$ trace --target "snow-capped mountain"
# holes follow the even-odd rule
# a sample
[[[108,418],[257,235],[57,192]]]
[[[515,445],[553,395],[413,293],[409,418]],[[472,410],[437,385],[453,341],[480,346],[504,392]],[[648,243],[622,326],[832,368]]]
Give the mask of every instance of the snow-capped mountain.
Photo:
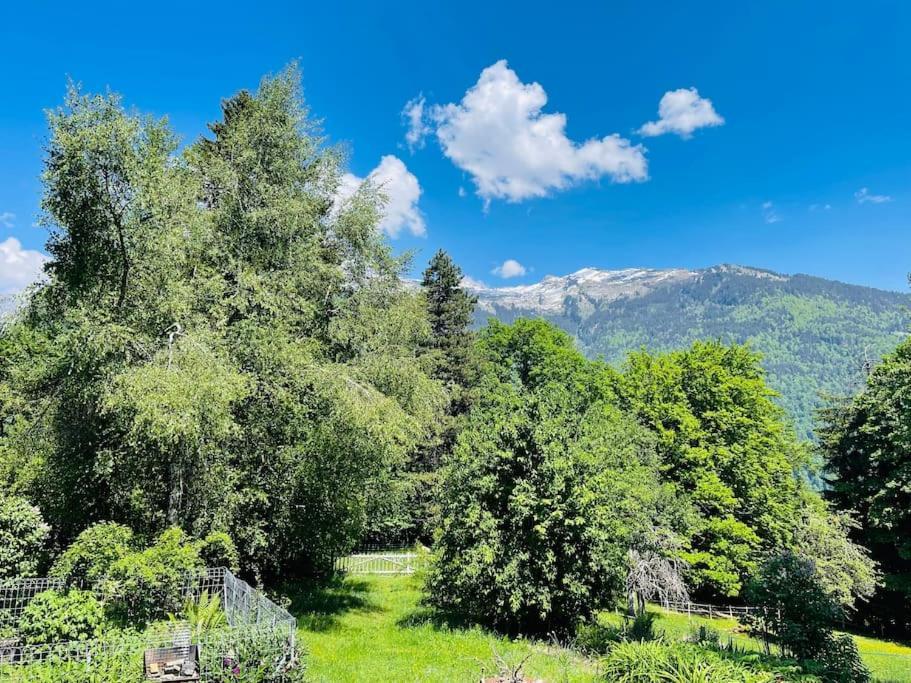
[[[488,314],[496,314],[503,309],[530,312],[548,316],[574,315],[584,319],[600,306],[621,299],[630,299],[646,295],[659,288],[697,281],[705,274],[730,272],[760,278],[785,280],[786,277],[767,271],[740,266],[723,265],[700,270],[631,268],[616,270],[585,268],[564,276],[547,275],[539,282],[527,285],[490,287],[476,281],[466,279],[464,286],[478,296],[480,312]]]

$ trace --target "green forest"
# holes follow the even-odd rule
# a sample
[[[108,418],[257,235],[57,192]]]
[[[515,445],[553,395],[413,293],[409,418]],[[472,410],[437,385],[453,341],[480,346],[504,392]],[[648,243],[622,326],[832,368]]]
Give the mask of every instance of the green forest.
[[[254,648],[233,653],[213,681],[310,680],[323,629],[308,641],[313,592],[354,601],[334,571],[336,560],[363,546],[417,546],[429,559],[409,585],[428,627],[426,648],[447,649],[439,634],[489,635],[508,650],[518,643],[559,643],[569,662],[584,661],[601,681],[717,682],[897,680],[872,670],[851,634],[902,641],[911,637],[911,341],[900,342],[868,370],[855,394],[831,398],[814,420],[818,441],[810,441],[778,404],[760,353],[712,334],[665,352],[635,351],[612,363],[588,358],[572,337],[550,322],[523,318],[474,327],[476,299],[461,287],[462,271],[444,251],[431,257],[418,289],[402,283],[414,255],[396,255],[377,227],[386,197],[368,181],[344,202],[336,199],[346,164],[344,149],[328,146],[302,98],[299,73],[293,66],[222,102],[220,117],[199,140],[179,141],[166,121],[124,108],[117,94],[89,94],[72,85],[61,108],[49,112],[41,213],[49,233],[47,273],[0,329],[0,583],[48,576],[58,582],[30,601],[16,623],[0,622],[0,678],[53,682],[130,680],[99,663],[71,668],[48,657],[28,666],[3,656],[3,644],[95,640],[165,629],[170,619],[189,622],[196,633],[224,628],[224,616],[206,594],[181,601],[182,578],[206,567],[226,567],[298,616],[299,657],[277,673]],[[653,605],[681,602],[749,606],[737,633],[764,644],[757,653],[704,631],[683,643],[659,632]],[[820,340],[827,335],[811,299],[801,318]],[[808,469],[826,482],[822,493],[805,482]],[[821,352],[815,363],[839,365],[838,352]],[[492,680],[521,682],[520,665]],[[383,680],[421,680],[389,671]],[[550,666],[539,652],[529,666]]]

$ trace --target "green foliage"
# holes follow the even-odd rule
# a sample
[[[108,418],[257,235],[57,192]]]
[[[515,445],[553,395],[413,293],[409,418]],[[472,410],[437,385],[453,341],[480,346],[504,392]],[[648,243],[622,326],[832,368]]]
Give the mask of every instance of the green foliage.
[[[725,345],[715,342],[699,342],[686,350],[655,356],[642,351],[629,355],[619,386],[623,404],[656,434],[665,479],[678,483],[689,496],[700,516],[691,538],[692,548],[682,555],[691,563],[690,581],[695,589],[710,595],[736,596],[763,550],[793,545],[795,520],[803,504],[800,486],[793,473],[805,461],[806,453],[785,423],[783,412],[774,403],[757,355],[746,347]]]
[[[49,527],[44,522],[39,509],[21,497],[3,494],[0,500],[0,580],[7,578],[34,576],[45,550],[44,546],[49,534]]]
[[[444,466],[440,496],[441,525],[435,545],[435,562],[429,578],[430,599],[438,606],[454,609],[505,629],[539,633],[566,630],[616,597],[622,585],[623,557],[635,538],[654,523],[658,499],[669,491],[655,484],[657,467],[651,437],[614,407],[609,373],[603,366],[584,360],[567,336],[541,321],[520,321],[510,327],[494,323],[483,333],[482,348],[489,362],[478,396],[451,457]]]
[[[133,551],[135,544],[133,532],[127,527],[113,522],[99,522],[82,531],[65,551],[59,555],[52,566],[50,573],[52,577],[64,580],[67,584],[93,586],[106,576],[115,563]]]
[[[207,567],[224,567],[234,572],[239,571],[239,553],[231,537],[226,532],[211,532],[199,543],[199,552],[202,563]]]
[[[748,588],[747,599],[754,605],[764,609],[761,615],[749,615],[746,621],[773,638],[785,653],[807,663],[808,669],[819,674],[823,680],[835,683],[865,683],[871,679],[870,672],[861,660],[856,643],[850,636],[835,634],[832,629],[844,613],[836,595],[826,590],[813,562],[791,553],[784,553],[767,560]]]
[[[380,503],[373,512],[366,537],[368,541],[383,543],[419,540],[428,543],[432,540],[434,515],[436,510],[433,491],[438,482],[438,471],[442,458],[453,449],[460,423],[459,419],[471,404],[473,390],[478,378],[478,356],[475,346],[475,336],[470,328],[476,299],[461,288],[462,272],[445,251],[440,250],[431,259],[424,273],[421,285],[431,332],[424,342],[425,361],[432,376],[445,386],[447,397],[445,409],[426,440],[395,475],[393,483],[389,488],[392,494],[379,499]]]
[[[911,460],[908,456],[911,446],[911,340],[906,340],[871,371],[864,387],[853,399],[833,402],[821,415],[820,445],[830,486],[826,494],[837,509],[851,513],[859,524],[852,531],[853,537],[869,549],[873,559],[879,563],[883,576],[882,584],[868,604],[859,606],[858,619],[898,636],[911,634]]]
[[[821,406],[825,395],[842,395],[853,392],[862,378],[863,364],[891,351],[904,337],[908,326],[909,295],[871,289],[804,275],[785,276],[733,266],[722,266],[701,272],[699,278],[661,285],[640,296],[627,296],[600,302],[581,297],[569,297],[563,312],[552,320],[578,340],[581,349],[592,358],[599,357],[620,365],[630,351],[645,348],[655,354],[687,348],[699,340],[716,339],[735,344],[748,343],[763,355],[762,364],[768,374],[769,385],[780,395],[776,400],[785,408],[801,438],[812,438],[815,410]],[[492,299],[495,315],[505,322],[539,312],[499,308]]]
[[[129,624],[140,626],[178,610],[182,604],[183,589],[188,578],[202,567],[198,545],[190,541],[180,529],[175,527],[164,531],[156,540],[154,544],[145,549],[128,553],[113,563],[100,585],[100,589],[110,601],[110,609],[117,618]]]
[[[450,387],[464,390],[471,386],[476,378],[477,366],[474,349],[474,336],[470,328],[477,299],[462,288],[463,273],[446,252],[440,250],[431,259],[423,274],[422,287],[426,298],[428,315],[431,327],[430,345],[437,353],[434,375]],[[465,409],[466,398],[457,395],[454,399],[458,413]]]
[[[757,672],[735,662],[726,660],[714,652],[691,645],[650,642],[630,642],[619,644],[613,647],[603,663],[604,679],[613,683],[653,683],[657,681],[673,681],[677,683],[773,683],[777,678],[771,673]]]
[[[101,637],[107,626],[104,606],[91,592],[73,589],[62,593],[52,590],[42,592],[33,597],[23,611],[17,626],[17,635],[26,644],[38,644],[95,639]]]
[[[852,611],[858,603],[862,609],[866,601],[875,591],[879,578],[875,563],[871,560],[867,549],[851,541],[850,535],[860,527],[849,513],[833,511],[817,495],[807,492],[805,496],[805,505],[802,518],[797,526],[794,542],[794,551],[801,556],[808,558],[813,562],[822,588],[846,611]]]
[[[746,597],[750,604],[763,610],[761,615],[750,615],[749,621],[753,627],[770,635],[788,655],[804,660],[816,658],[824,650],[831,633],[831,627],[841,615],[839,605],[823,588],[812,562],[790,553],[783,553],[766,560],[748,587]]]
[[[169,614],[168,617],[170,622],[185,622],[189,624],[193,639],[196,641],[209,631],[225,627],[228,625],[227,617],[222,609],[221,601],[217,594],[211,594],[204,590],[198,597],[186,600],[179,615]]]
[[[147,538],[175,525],[198,538],[223,530],[237,542],[241,567],[254,573],[324,570],[362,536],[371,510],[382,507],[394,493],[393,483],[419,445],[432,438],[447,403],[446,391],[431,375],[431,332],[423,297],[400,287],[406,260],[393,257],[377,226],[385,198],[369,182],[343,203],[335,202],[343,170],[339,151],[325,146],[302,104],[297,70],[293,67],[225,101],[209,136],[181,150],[166,123],[124,110],[116,96],[90,96],[71,89],[63,107],[49,114],[50,133],[44,176],[44,221],[50,229],[48,280],[35,288],[27,308],[0,331],[0,477],[35,500],[55,532],[54,544],[64,546],[95,521],[112,520]]]

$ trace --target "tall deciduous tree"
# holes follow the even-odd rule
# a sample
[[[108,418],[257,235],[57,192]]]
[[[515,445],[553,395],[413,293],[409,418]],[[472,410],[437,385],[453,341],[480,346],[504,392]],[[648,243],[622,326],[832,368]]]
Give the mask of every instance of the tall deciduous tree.
[[[394,258],[376,226],[383,207],[381,194],[368,183],[342,204],[335,200],[341,177],[340,154],[324,146],[303,105],[297,71],[292,68],[223,102],[223,119],[211,125],[211,134],[180,153],[167,124],[124,111],[116,97],[90,97],[71,91],[63,108],[51,114],[44,205],[51,230],[49,280],[37,289],[26,312],[2,331],[0,407],[8,418],[0,446],[1,472],[38,502],[61,541],[71,538],[94,520],[113,519],[148,537],[175,523],[199,538],[211,531],[227,531],[235,538],[247,570],[320,569],[360,537],[369,508],[389,493],[390,474],[428,436],[444,408],[444,389],[425,371],[424,355],[431,331],[420,297],[399,287],[404,261]]]

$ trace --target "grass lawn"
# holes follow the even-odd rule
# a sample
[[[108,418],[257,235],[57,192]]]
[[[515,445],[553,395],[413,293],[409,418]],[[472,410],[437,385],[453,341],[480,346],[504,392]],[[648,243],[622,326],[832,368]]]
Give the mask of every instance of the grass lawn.
[[[542,678],[549,683],[579,683],[599,680],[595,663],[568,649],[541,643],[504,638],[478,628],[442,623],[420,605],[420,585],[414,577],[390,576],[347,577],[315,590],[290,591],[292,613],[298,616],[300,644],[307,650],[306,663],[310,680],[316,682],[349,683],[474,682],[484,674],[495,675],[497,655],[513,666],[529,657],[524,667],[525,675]]]
[[[471,682],[495,673],[497,656],[514,666],[527,657],[524,674],[552,683],[599,681],[597,661],[557,645],[505,638],[476,627],[445,621],[420,605],[420,583],[412,576],[361,576],[341,579],[317,588],[288,590],[292,611],[298,618],[300,642],[307,652],[306,660],[309,677],[313,682],[350,683]],[[862,656],[878,681],[911,683],[911,648],[870,638],[856,637]],[[761,651],[761,643],[741,632],[737,620],[699,617],[658,610],[659,618],[655,625],[670,639],[683,639],[700,623],[719,631],[725,644],[730,637],[741,648]],[[601,616],[605,623],[619,623],[620,614],[608,613]]]

